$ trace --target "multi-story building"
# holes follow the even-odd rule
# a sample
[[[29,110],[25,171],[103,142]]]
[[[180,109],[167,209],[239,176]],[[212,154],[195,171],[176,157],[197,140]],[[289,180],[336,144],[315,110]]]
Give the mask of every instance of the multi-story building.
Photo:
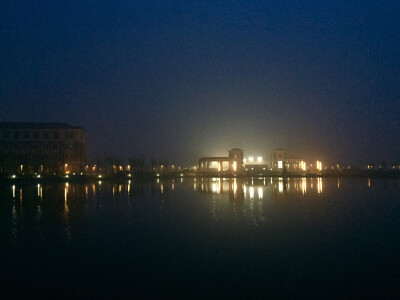
[[[50,173],[67,174],[83,171],[86,158],[85,141],[85,133],[83,127],[70,125],[65,123],[28,123],[6,122],[0,124],[0,172],[5,173],[19,173],[23,174],[40,173]]]

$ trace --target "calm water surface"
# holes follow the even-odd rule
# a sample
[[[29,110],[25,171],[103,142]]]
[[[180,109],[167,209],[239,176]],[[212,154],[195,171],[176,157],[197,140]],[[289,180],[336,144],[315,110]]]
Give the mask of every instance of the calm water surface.
[[[303,296],[347,296],[394,297],[400,283],[400,179],[343,179],[299,178],[283,179],[275,178],[223,179],[185,179],[137,183],[129,181],[121,183],[99,182],[84,184],[0,184],[0,191],[0,289],[3,297],[39,296],[65,298],[92,296],[121,297],[214,297],[261,298],[269,295],[296,298]]]

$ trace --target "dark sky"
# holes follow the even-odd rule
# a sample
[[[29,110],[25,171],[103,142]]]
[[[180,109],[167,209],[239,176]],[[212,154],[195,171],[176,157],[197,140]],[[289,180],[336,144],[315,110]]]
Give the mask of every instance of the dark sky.
[[[92,159],[105,153],[116,153],[125,158],[137,156],[158,157],[193,165],[200,156],[225,155],[230,148],[239,147],[245,150],[245,155],[268,155],[272,148],[284,147],[291,153],[326,161],[359,164],[374,160],[400,160],[400,1],[248,1],[150,1],[13,1],[2,0],[0,10],[1,37],[0,92],[0,121],[66,122],[84,126],[87,131],[88,156]]]

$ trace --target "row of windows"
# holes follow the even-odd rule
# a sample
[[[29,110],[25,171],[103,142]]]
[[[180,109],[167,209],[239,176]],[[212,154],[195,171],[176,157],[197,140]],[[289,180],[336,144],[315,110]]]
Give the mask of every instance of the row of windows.
[[[4,139],[31,139],[29,138],[38,139],[50,139],[48,138],[55,139],[59,139],[61,135],[60,132],[54,131],[51,132],[47,131],[40,132],[38,131],[3,131],[0,137]],[[66,132],[64,133],[65,139],[73,139],[74,137],[74,132]]]
[[[7,144],[3,144],[1,148],[0,149],[4,150],[15,149],[13,150],[24,149],[30,149],[28,148],[35,150],[40,148],[45,149],[52,149],[57,150],[62,147],[57,143],[44,143],[40,144],[34,143],[35,144],[26,143],[22,143],[20,144],[15,144],[11,145]],[[74,148],[73,144],[68,144],[64,146],[66,150],[73,150]]]

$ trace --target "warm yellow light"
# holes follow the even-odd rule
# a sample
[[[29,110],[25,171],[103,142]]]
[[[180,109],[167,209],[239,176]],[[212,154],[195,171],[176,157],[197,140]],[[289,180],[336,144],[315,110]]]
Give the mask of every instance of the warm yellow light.
[[[253,199],[254,197],[254,188],[252,185],[249,189],[249,193],[250,199]]]
[[[318,161],[317,162],[317,170],[321,171],[322,169],[322,162]]]
[[[235,160],[233,163],[233,171],[237,171],[237,163]]]
[[[283,168],[283,162],[282,161],[278,161],[278,168],[281,169]]]
[[[318,178],[317,181],[317,190],[319,194],[322,193],[323,189],[322,178]]]
[[[254,159],[251,155],[249,158],[250,163],[251,162],[255,161],[254,160]]]
[[[302,178],[302,186],[301,184],[303,194],[306,194],[307,190],[307,180],[306,178]]]
[[[262,157],[260,155],[258,158],[257,156],[257,161],[260,162],[262,161]]]
[[[281,181],[279,181],[278,185],[278,189],[280,193],[282,193],[284,189],[283,188],[283,182]]]

